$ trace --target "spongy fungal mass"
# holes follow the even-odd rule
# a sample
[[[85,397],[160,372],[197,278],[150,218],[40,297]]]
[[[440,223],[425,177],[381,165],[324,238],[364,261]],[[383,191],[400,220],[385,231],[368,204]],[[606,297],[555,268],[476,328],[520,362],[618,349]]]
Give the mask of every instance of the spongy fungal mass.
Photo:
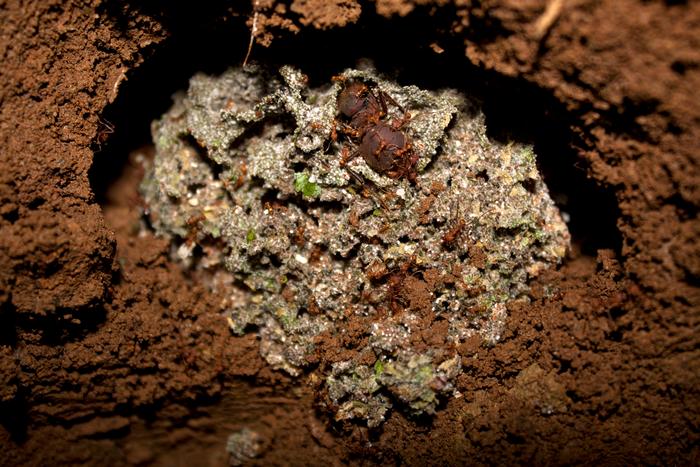
[[[322,383],[327,404],[340,420],[356,419],[375,427],[394,409],[419,414],[433,414],[440,400],[455,392],[455,378],[461,373],[462,361],[454,349],[466,339],[481,339],[485,345],[497,345],[507,319],[506,302],[526,299],[528,280],[563,260],[569,245],[569,233],[537,169],[532,146],[491,141],[486,135],[485,117],[474,103],[454,89],[426,90],[389,81],[371,70],[349,70],[321,87],[309,87],[306,75],[289,65],[275,71],[254,67],[231,69],[219,76],[195,75],[186,93],[176,94],[172,108],[151,127],[156,151],[141,187],[153,230],[172,241],[172,255],[186,267],[199,271],[211,287],[227,293],[226,316],[233,333],[257,332],[262,356],[271,366],[296,376],[304,374]],[[389,95],[398,105],[391,105],[383,120],[402,129],[418,158],[416,183],[387,177],[372,170],[361,156],[344,163],[341,153],[356,144],[339,130],[338,96],[348,80],[360,80]]]

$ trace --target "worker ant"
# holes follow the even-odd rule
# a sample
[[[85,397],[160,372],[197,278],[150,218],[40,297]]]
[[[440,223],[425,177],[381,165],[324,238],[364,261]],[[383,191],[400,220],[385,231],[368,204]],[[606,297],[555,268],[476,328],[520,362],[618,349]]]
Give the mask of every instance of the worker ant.
[[[454,248],[456,241],[462,233],[466,225],[465,219],[459,218],[454,224],[447,232],[443,235],[442,240],[443,245],[448,248]]]
[[[345,83],[337,99],[339,112],[350,122],[339,122],[338,129],[350,138],[355,147],[353,152],[348,151],[347,146],[343,148],[344,154],[340,165],[344,165],[360,154],[367,164],[375,171],[394,179],[406,178],[415,185],[417,175],[415,167],[419,157],[413,150],[410,140],[401,128],[408,120],[409,116],[399,104],[389,95],[381,90],[374,84],[368,84],[359,80],[350,80]],[[382,119],[388,114],[387,102],[397,106],[404,114],[404,118],[389,124]],[[336,78],[343,82],[346,78]]]
[[[379,283],[385,284],[385,291],[383,298],[389,309],[393,314],[397,314],[403,311],[407,306],[407,284],[406,280],[410,277],[415,277],[422,274],[418,264],[416,255],[411,255],[395,267],[390,269],[380,260],[375,260],[366,268],[365,273],[370,282],[375,286]],[[372,295],[371,291],[365,295],[369,299]]]

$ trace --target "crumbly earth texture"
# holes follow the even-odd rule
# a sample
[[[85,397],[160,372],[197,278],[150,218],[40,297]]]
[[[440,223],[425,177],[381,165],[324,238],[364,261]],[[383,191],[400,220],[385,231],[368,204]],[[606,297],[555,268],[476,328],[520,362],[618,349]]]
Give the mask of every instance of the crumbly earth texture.
[[[453,392],[455,379],[461,372],[461,359],[456,351],[444,352],[438,346],[416,349],[410,338],[437,320],[446,322],[447,340],[456,346],[477,334],[489,345],[496,345],[503,331],[508,300],[526,299],[529,281],[564,258],[570,235],[537,170],[533,147],[514,143],[494,143],[487,137],[483,114],[461,94],[452,90],[428,91],[387,81],[369,70],[346,70],[330,85],[310,90],[307,76],[289,65],[275,73],[256,67],[231,69],[217,77],[199,74],[192,79],[188,91],[177,95],[172,109],[152,125],[156,155],[141,187],[153,229],[173,242],[173,258],[209,273],[212,288],[224,288],[231,299],[227,314],[233,333],[257,328],[262,356],[273,367],[298,376],[309,364],[319,334],[346,334],[348,316],[369,316],[364,334],[368,340],[365,349],[354,359],[333,363],[329,374],[322,374],[339,419],[361,418],[372,428],[383,421],[394,397],[416,414],[434,413],[439,394]],[[339,92],[351,80],[362,80],[378,93],[386,93],[392,111],[384,118],[403,130],[417,156],[417,181],[394,180],[372,170],[360,155],[349,161],[342,155],[355,143],[336,134],[341,123],[337,106]],[[420,320],[429,311],[432,320]]]
[[[241,458],[251,465],[494,465],[627,465],[697,464],[700,457],[700,226],[700,98],[700,3],[680,0],[375,0],[257,0],[253,2],[127,2],[114,0],[4,1],[0,10],[0,309],[0,465],[222,466]],[[373,430],[354,420],[335,422],[324,407],[326,380],[292,378],[263,360],[255,332],[233,336],[223,315],[231,301],[227,293],[213,293],[203,272],[172,261],[171,241],[140,230],[142,164],[125,157],[150,139],[149,124],[171,106],[170,96],[200,70],[216,73],[242,62],[254,24],[259,32],[251,57],[265,63],[295,63],[318,84],[313,72],[336,73],[354,65],[353,56],[371,56],[377,65],[415,66],[431,76],[430,83],[405,78],[400,82],[438,90],[437,80],[482,97],[489,130],[512,129],[520,141],[533,141],[552,195],[567,193],[573,250],[560,267],[543,271],[527,292],[530,302],[511,300],[500,342],[490,348],[476,335],[457,346],[462,369],[454,384],[461,397],[444,397],[433,417],[408,417],[399,409]],[[368,316],[350,315],[345,335],[320,334],[312,360],[333,364],[355,359],[367,345]],[[424,318],[434,324],[410,335],[414,348],[456,347],[446,341],[447,321]],[[409,275],[416,291],[427,283],[423,272]]]

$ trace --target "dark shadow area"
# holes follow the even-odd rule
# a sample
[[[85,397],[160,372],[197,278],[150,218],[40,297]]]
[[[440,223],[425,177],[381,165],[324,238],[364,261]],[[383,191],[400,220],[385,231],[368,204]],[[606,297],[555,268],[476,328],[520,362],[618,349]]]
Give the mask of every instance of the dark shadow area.
[[[0,346],[8,346],[12,348],[16,347],[17,343],[16,318],[16,313],[14,307],[8,299],[4,304],[0,305]]]
[[[372,13],[373,8],[365,8],[360,23],[339,30],[321,31],[305,30],[272,43],[269,49],[255,45],[250,59],[273,66],[291,63],[309,75],[311,87],[329,83],[332,76],[366,58],[371,59],[378,70],[405,85],[411,84],[430,89],[449,87],[461,90],[482,105],[490,135],[493,139],[534,144],[539,166],[554,200],[570,218],[569,226],[575,247],[585,254],[594,255],[598,248],[610,248],[620,252],[621,238],[615,224],[619,214],[614,194],[588,179],[575,152],[576,137],[570,129],[577,116],[571,115],[547,92],[521,79],[510,78],[472,66],[465,57],[462,40],[451,38],[447,32],[454,12],[445,7],[437,16],[428,16],[427,9],[419,8],[405,18],[389,20]],[[114,131],[95,158],[91,174],[91,183],[99,201],[104,204],[106,189],[119,177],[130,151],[150,143],[150,123],[170,107],[172,93],[187,88],[189,78],[197,72],[219,73],[231,66],[241,66],[250,33],[245,24],[245,12],[226,21],[210,19],[225,14],[222,7],[204,7],[200,9],[171,8],[160,13],[156,4],[150,13],[167,26],[170,36],[163,45],[136,70],[120,90],[119,98],[104,112],[102,118],[114,125]],[[430,46],[437,43],[445,51],[438,54]],[[432,28],[424,27],[429,20]]]
[[[29,332],[43,345],[52,346],[61,346],[67,343],[79,341],[96,331],[105,321],[107,312],[103,306],[94,306],[78,310],[74,309],[59,309],[49,315],[18,313],[10,303],[0,306],[0,346],[4,345],[13,348],[18,347],[18,333]]]
[[[79,310],[72,309],[58,310],[47,316],[37,315],[15,314],[11,317],[13,330],[29,330],[37,336],[42,345],[59,347],[71,342],[78,342],[97,331],[100,326],[105,322],[107,311],[102,305]]]
[[[141,66],[127,76],[120,88],[117,99],[105,109],[101,118],[110,129],[104,141],[95,144],[96,155],[90,173],[91,184],[98,202],[104,205],[108,188],[121,176],[131,151],[151,144],[150,126],[152,121],[164,114],[172,104],[172,95],[178,91],[187,89],[190,78],[199,71],[212,74],[220,73],[230,66],[241,62],[249,36],[242,19],[232,17],[222,4],[193,8],[189,5],[175,2],[163,12],[159,2],[148,2],[127,7],[119,1],[105,4],[106,11],[118,26],[124,22],[124,29],[128,29],[127,18],[131,16],[124,12],[124,8],[131,8],[162,23],[170,36],[151,55],[145,57]],[[231,21],[222,21],[223,16],[229,16]]]
[[[25,395],[20,387],[12,400],[0,403],[0,424],[9,434],[11,440],[16,443],[20,444],[26,441],[29,422],[28,411],[28,407]]]

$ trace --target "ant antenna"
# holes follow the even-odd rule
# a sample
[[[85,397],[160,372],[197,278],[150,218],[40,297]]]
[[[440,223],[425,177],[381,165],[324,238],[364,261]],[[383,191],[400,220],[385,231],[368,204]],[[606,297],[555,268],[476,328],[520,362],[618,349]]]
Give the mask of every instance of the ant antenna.
[[[257,25],[259,13],[259,0],[253,0],[253,18],[250,37],[249,43],[246,55],[243,62],[242,66],[246,67],[248,60],[250,56],[255,38],[257,34]]]

